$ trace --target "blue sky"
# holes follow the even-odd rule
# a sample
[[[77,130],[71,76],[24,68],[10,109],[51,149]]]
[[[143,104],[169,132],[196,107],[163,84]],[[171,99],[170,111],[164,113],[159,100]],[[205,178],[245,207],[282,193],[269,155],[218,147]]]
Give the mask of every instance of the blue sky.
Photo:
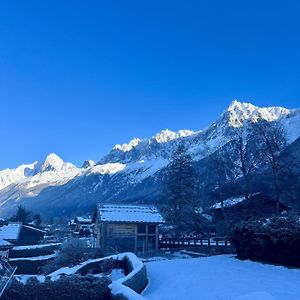
[[[162,129],[201,129],[215,120],[234,98],[262,106],[279,105],[291,108],[300,106],[300,34],[299,1],[107,1],[2,1],[0,5],[0,131],[1,135],[0,168],[10,167],[40,159],[54,151],[64,159],[79,165],[86,159],[99,160],[114,144],[127,142],[134,137],[150,137]]]

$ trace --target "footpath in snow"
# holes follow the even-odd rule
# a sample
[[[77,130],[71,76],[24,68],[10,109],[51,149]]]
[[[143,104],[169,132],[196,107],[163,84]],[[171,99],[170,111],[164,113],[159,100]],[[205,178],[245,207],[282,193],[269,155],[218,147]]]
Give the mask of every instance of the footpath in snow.
[[[153,261],[146,263],[147,270],[149,279],[149,283],[142,295],[148,300],[193,300],[197,299],[206,300],[300,300],[300,270],[246,261],[241,261],[230,255],[221,255],[211,257],[188,259],[180,259]]]

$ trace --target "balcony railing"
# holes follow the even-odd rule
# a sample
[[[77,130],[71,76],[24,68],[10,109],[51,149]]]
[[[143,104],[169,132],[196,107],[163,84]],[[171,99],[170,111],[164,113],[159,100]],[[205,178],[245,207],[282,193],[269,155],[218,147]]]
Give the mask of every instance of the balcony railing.
[[[16,267],[13,267],[9,264],[7,259],[1,258],[0,259],[0,297],[1,297],[4,291],[9,285],[10,284],[14,274],[16,270]]]

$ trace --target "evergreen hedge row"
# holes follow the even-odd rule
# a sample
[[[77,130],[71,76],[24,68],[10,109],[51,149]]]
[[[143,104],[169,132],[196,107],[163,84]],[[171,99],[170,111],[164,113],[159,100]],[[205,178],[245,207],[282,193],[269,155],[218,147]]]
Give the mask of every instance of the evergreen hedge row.
[[[274,218],[256,220],[242,223],[234,228],[231,234],[231,243],[235,246],[238,258],[247,259],[289,266],[300,267],[300,217],[272,217]]]
[[[53,262],[53,258],[49,258],[51,259],[43,260],[24,260],[10,261],[10,264],[13,266],[17,267],[16,274],[43,274],[43,267],[50,263],[52,260]]]
[[[13,282],[11,286],[6,290],[0,300],[77,300],[110,300],[110,291],[108,287],[110,281],[107,277],[99,278],[91,276],[85,276],[73,275],[71,276],[65,276],[56,281],[52,281],[48,278],[45,282],[41,283],[35,278],[29,279],[25,285],[15,280]]]
[[[31,257],[41,256],[53,254],[54,252],[60,248],[60,245],[52,245],[50,246],[49,246],[41,248],[29,249],[19,250],[11,249],[10,252],[10,258],[14,258]]]

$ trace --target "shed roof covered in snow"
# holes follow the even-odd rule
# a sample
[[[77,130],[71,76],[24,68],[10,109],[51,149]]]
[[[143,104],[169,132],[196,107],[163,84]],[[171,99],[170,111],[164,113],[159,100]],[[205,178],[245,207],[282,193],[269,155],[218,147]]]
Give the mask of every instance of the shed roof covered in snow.
[[[88,217],[76,217],[74,220],[74,222],[83,223],[85,223],[89,224],[87,223],[92,223],[92,219]]]
[[[9,242],[5,240],[1,239],[0,240],[0,249],[6,248],[4,249],[12,248],[13,246],[14,245]]]
[[[22,225],[22,223],[10,223],[1,227],[0,228],[0,241],[1,239],[4,240],[13,241],[18,240]]]
[[[163,223],[165,222],[157,207],[153,206],[141,205],[132,205],[110,204],[104,205],[98,205],[98,209],[99,219],[100,222],[116,222],[137,223]]]

